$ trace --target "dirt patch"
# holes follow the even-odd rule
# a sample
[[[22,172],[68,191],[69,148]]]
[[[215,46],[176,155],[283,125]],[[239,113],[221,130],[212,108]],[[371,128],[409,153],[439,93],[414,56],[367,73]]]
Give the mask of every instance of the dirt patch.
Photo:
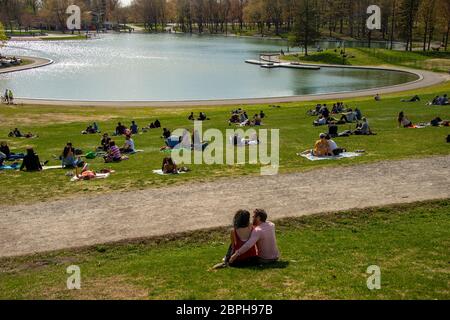
[[[45,292],[41,293],[45,299],[57,299],[66,298],[78,300],[140,300],[148,298],[148,290],[134,284],[133,280],[120,276],[112,276],[108,277],[104,277],[92,279],[81,279],[81,289],[77,290],[68,290],[65,283],[57,287],[50,288]]]

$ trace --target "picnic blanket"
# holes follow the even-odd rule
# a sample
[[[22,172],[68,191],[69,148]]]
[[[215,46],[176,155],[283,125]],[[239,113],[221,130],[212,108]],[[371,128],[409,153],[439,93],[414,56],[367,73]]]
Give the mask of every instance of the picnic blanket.
[[[110,173],[97,173],[94,179],[104,179],[109,177],[110,175]],[[77,176],[73,176],[70,181],[76,181],[83,180],[77,177]]]
[[[311,161],[328,160],[333,160],[346,158],[350,158],[357,157],[362,155],[362,153],[350,152],[344,152],[337,156],[327,156],[319,157],[315,156],[310,153],[304,154],[306,153],[298,153],[297,155],[301,156]]]
[[[411,127],[407,127],[409,128],[420,129],[425,128],[430,126],[430,124],[428,123],[422,123],[414,125]]]
[[[157,170],[153,170],[153,173],[160,175],[170,175],[172,174],[167,174],[163,173],[163,170],[161,169]],[[178,171],[179,174],[183,174],[187,172],[182,171]]]
[[[0,166],[0,170],[19,170],[20,166],[19,164],[13,164],[11,165],[4,165]]]
[[[43,166],[42,169],[45,170],[61,169],[62,169],[62,165],[56,165],[54,166]]]

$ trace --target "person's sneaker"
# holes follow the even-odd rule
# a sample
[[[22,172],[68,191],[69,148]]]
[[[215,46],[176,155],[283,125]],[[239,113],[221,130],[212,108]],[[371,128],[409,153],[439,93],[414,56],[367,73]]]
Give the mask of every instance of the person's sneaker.
[[[219,263],[213,266],[212,269],[220,269],[225,268],[229,265],[228,264],[224,262],[220,262],[222,263]]]

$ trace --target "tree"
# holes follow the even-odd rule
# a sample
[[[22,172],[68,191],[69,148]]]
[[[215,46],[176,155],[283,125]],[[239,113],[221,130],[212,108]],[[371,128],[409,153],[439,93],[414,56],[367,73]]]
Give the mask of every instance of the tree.
[[[400,7],[400,22],[399,20],[400,28],[400,32],[406,43],[406,51],[412,51],[413,47],[413,39],[414,33],[413,33],[418,11],[420,2],[420,0],[402,0]]]
[[[3,24],[0,21],[0,47],[1,47],[6,43],[7,39],[7,38]]]
[[[298,6],[297,10],[295,27],[294,44],[298,46],[305,46],[305,55],[308,56],[308,45],[312,44],[316,41],[320,34],[318,30],[318,11],[313,0],[300,0]]]

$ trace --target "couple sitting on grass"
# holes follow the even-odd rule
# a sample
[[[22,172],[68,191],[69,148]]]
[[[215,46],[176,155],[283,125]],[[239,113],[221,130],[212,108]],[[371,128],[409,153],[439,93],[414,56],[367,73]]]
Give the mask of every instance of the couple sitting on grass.
[[[437,96],[427,105],[433,105],[437,106],[442,105],[448,105],[450,104],[449,101],[447,94],[442,95],[444,96]]]
[[[361,111],[357,108],[353,111],[354,110],[350,109],[349,108],[347,112],[343,112],[340,119],[338,120],[332,117],[331,116],[329,111],[325,106],[325,109],[321,111],[320,115],[319,116],[313,123],[314,126],[320,126],[328,124],[341,124],[352,123],[356,121],[362,120],[362,115]]]
[[[337,145],[335,141],[331,139],[331,136],[324,133],[319,134],[319,140],[317,140],[314,146],[314,150],[307,151],[304,153],[310,153],[314,156],[318,157],[337,156],[342,153],[347,151],[345,150],[347,149],[339,148]]]
[[[279,251],[277,245],[275,231],[275,225],[271,222],[267,220],[267,213],[262,209],[254,209],[252,225],[250,225],[250,213],[246,210],[239,210],[235,215],[233,221],[233,229],[230,234],[230,239],[231,243],[227,253],[222,262],[212,267],[215,269],[231,266],[235,267],[260,264],[268,264],[278,261],[279,257]]]
[[[211,119],[207,118],[206,113],[202,112],[200,112],[198,117],[197,120],[200,121],[210,120]],[[193,112],[192,111],[188,117],[188,120],[193,121],[195,121],[196,120]]]
[[[94,122],[91,126],[91,124],[85,129],[87,130],[82,131],[82,134],[93,134],[100,133],[100,132],[99,128],[96,122]]]
[[[329,124],[328,135],[333,138],[334,137],[347,137],[353,134],[354,135],[376,135],[370,128],[368,121],[366,118],[362,118],[362,119],[361,123],[360,121],[357,122],[355,130],[347,130],[340,133],[338,131],[339,127],[335,124]]]
[[[14,128],[16,129],[10,131],[8,135],[8,137],[26,138],[32,138],[37,137],[39,136],[35,135],[30,132],[29,131],[26,135],[22,134],[18,128]]]

